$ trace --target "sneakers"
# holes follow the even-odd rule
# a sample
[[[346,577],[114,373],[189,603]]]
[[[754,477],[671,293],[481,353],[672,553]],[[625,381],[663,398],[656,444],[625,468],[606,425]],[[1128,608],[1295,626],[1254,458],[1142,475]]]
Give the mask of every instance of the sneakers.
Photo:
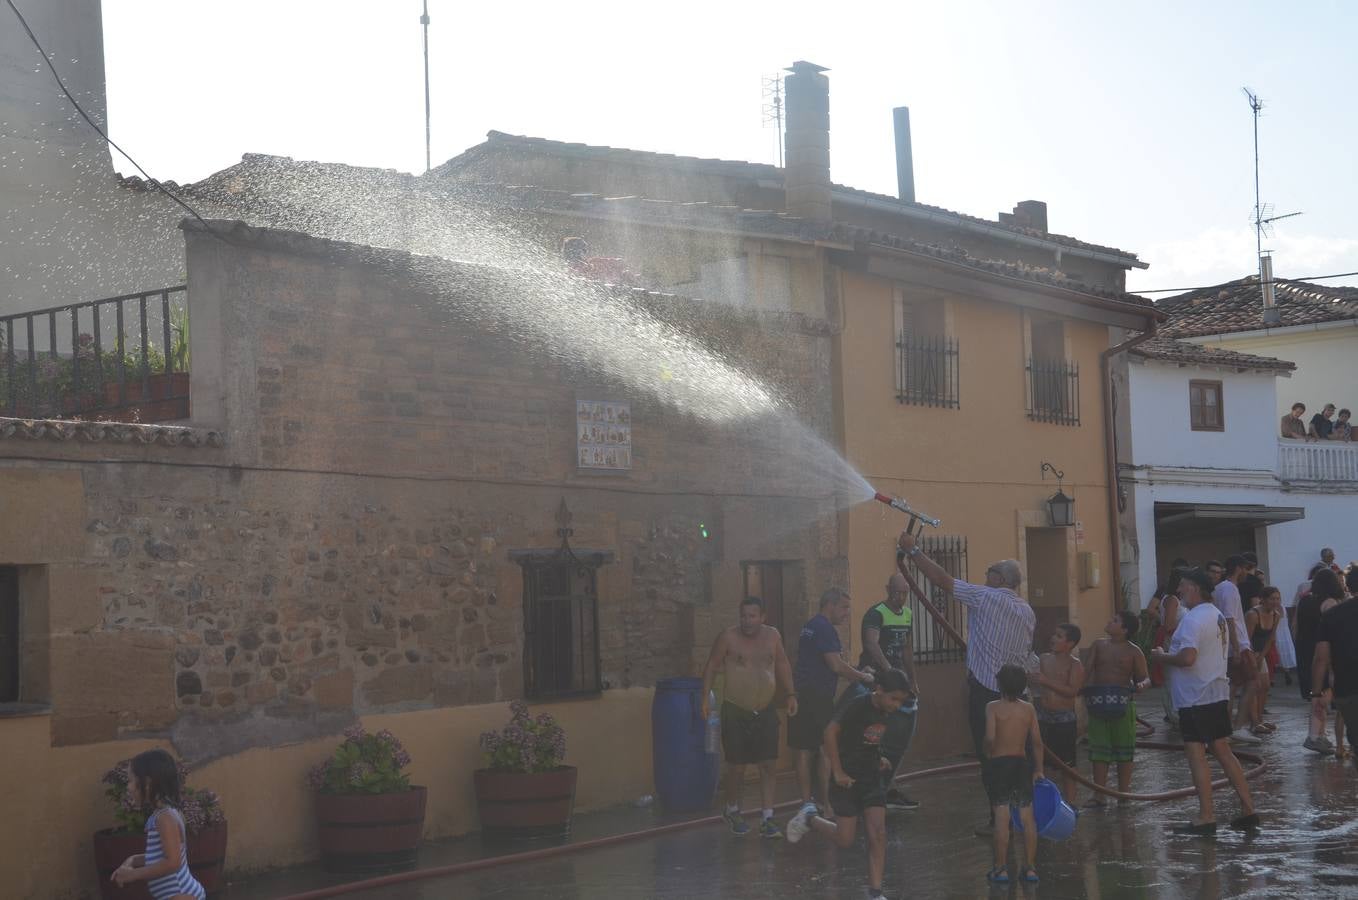
[[[886,809],[891,810],[914,810],[919,808],[920,804],[919,802],[906,796],[905,794],[898,790],[893,788],[888,791],[886,795],[885,804]]]
[[[1331,755],[1334,751],[1332,746],[1326,737],[1309,737],[1304,741],[1302,746],[1307,749],[1325,756]]]
[[[1252,733],[1248,727],[1242,726],[1234,731],[1230,736],[1230,740],[1233,742],[1257,745],[1262,743],[1262,739],[1258,736]]]
[[[731,833],[738,835],[745,835],[750,831],[750,827],[738,811],[728,811],[722,812],[722,817],[730,829]]]
[[[763,819],[759,827],[759,834],[761,838],[770,839],[781,839],[785,836],[783,832],[771,818]]]
[[[812,805],[808,804],[789,820],[786,826],[786,837],[789,843],[794,844],[799,842],[810,830],[808,819],[811,814],[808,808]]]

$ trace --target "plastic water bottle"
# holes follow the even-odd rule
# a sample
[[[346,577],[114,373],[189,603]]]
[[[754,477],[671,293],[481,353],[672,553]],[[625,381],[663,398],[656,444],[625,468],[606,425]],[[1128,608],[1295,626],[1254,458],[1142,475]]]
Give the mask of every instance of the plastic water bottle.
[[[715,692],[709,692],[709,714],[706,721],[705,732],[705,753],[716,754],[720,751],[720,716],[716,700]]]

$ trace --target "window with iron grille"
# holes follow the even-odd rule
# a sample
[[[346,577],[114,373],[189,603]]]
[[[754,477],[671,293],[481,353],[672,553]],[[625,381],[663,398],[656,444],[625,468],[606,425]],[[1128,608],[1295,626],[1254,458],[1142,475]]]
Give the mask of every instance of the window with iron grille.
[[[1197,431],[1224,431],[1223,404],[1223,383],[1219,381],[1191,380],[1189,386],[1190,412],[1191,429]]]
[[[911,591],[909,599],[913,623],[913,654],[916,664],[960,661],[965,658],[965,648],[956,642],[925,608]],[[967,540],[965,536],[931,535],[921,537],[918,545],[924,554],[955,578],[967,580]],[[910,572],[916,584],[949,624],[965,638],[967,631],[966,608],[941,588],[931,583],[915,565],[911,563]]]
[[[601,687],[598,631],[597,566],[589,561],[581,561],[568,552],[545,558],[524,560],[524,664],[525,696],[529,699],[547,699],[600,693]]]
[[[1030,358],[1027,365],[1028,389],[1028,417],[1032,420],[1056,424],[1078,426],[1080,422],[1079,413],[1079,364],[1065,359],[1053,360]]]
[[[959,386],[959,345],[957,340],[946,336],[945,312],[941,301],[907,301],[903,299],[897,302],[896,342],[896,385],[898,401],[903,404],[957,409],[960,405]]]

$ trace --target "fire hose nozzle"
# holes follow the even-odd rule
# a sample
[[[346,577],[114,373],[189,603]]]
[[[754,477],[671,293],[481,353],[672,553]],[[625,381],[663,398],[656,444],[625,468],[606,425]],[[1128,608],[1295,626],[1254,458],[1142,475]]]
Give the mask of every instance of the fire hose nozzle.
[[[874,496],[875,500],[896,509],[922,524],[937,528],[941,525],[941,520],[930,516],[914,509],[903,499],[878,492]]]

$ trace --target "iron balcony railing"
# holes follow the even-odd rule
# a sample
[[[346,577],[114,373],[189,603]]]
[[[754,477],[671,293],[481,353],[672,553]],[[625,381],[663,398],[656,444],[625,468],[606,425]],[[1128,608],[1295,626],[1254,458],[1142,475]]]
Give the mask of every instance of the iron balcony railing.
[[[916,664],[959,661],[965,659],[965,648],[956,642],[923,606],[911,591],[909,603],[912,614],[912,650]],[[919,545],[924,554],[955,578],[966,580],[968,567],[967,540],[965,536],[931,535],[920,538]],[[917,567],[911,564],[911,576],[935,608],[941,611],[948,624],[965,637],[967,633],[966,608],[941,588],[931,583]]]
[[[0,317],[0,416],[27,418],[96,418],[120,421],[162,421],[188,417],[189,328],[186,286],[177,286]]]
[[[935,407],[956,408],[960,407],[959,388],[959,345],[955,339],[943,337],[928,337],[902,333],[897,339],[897,397],[901,404]]]
[[[1026,366],[1028,385],[1028,417],[1036,421],[1075,426],[1080,425],[1079,410],[1079,367],[1077,363],[1065,360],[1045,360],[1030,358]]]

